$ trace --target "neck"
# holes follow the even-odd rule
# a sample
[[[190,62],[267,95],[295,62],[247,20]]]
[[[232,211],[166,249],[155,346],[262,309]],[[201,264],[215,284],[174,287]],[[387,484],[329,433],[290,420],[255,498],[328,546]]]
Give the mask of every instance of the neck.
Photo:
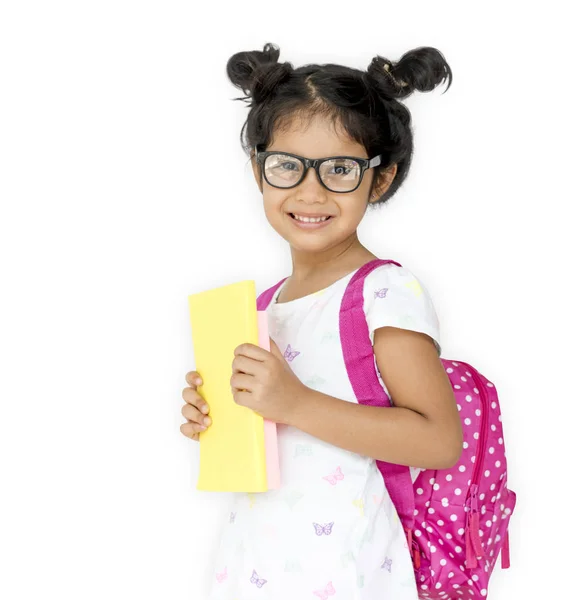
[[[318,278],[328,275],[335,276],[350,272],[375,257],[370,251],[361,244],[356,233],[335,247],[319,252],[304,251],[291,247],[292,265],[292,281],[300,282]]]

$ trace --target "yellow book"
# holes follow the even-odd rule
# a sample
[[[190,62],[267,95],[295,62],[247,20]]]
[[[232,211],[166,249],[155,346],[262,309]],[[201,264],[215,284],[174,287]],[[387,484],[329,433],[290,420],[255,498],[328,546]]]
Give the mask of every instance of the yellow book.
[[[239,282],[194,294],[188,296],[196,370],[200,373],[204,384],[197,389],[210,407],[211,426],[205,431],[200,433],[200,459],[197,489],[207,491],[250,492],[268,491],[265,430],[268,424],[262,417],[249,408],[237,405],[234,400],[230,383],[235,348],[242,343],[248,343],[265,346],[259,343],[258,320],[259,316],[256,305],[255,281],[245,280]]]

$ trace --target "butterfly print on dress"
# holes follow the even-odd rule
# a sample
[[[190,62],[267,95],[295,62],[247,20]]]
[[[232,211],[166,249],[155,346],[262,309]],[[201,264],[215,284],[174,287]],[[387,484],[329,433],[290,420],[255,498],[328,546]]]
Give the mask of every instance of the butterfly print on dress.
[[[288,505],[292,511],[294,507],[304,495],[303,493],[302,493],[298,490],[291,490],[293,491],[287,493],[285,499],[285,501]]]
[[[315,387],[320,385],[326,383],[326,380],[321,377],[317,375],[314,375],[304,383],[309,387],[315,388]]]
[[[423,291],[421,286],[418,280],[417,281],[416,279],[404,285],[409,288],[410,288],[417,297],[422,295]]]
[[[336,591],[332,584],[331,580],[323,590],[317,590],[312,593],[317,596],[322,600],[326,600],[331,596],[335,595]]]
[[[323,334],[321,341],[322,343],[329,342],[339,339],[339,338],[338,334],[332,331],[328,331]]]
[[[288,345],[285,352],[284,353],[284,358],[289,362],[293,361],[294,358],[298,356],[300,352],[292,350],[291,345],[288,344]]]
[[[359,509],[361,516],[364,516],[364,501],[362,498],[360,499],[353,500],[352,504],[357,508]]]
[[[374,298],[385,298],[388,291],[388,288],[381,288],[383,289],[375,290],[374,294]]]
[[[384,569],[388,571],[389,572],[391,572],[392,563],[392,559],[386,557],[381,567],[381,569]]]
[[[332,528],[334,524],[334,522],[329,523],[321,525],[317,523],[314,522],[313,524],[315,531],[316,535],[320,536],[323,535],[330,535],[332,531]]]
[[[350,551],[341,556],[341,560],[343,567],[347,567],[351,562],[355,561],[355,557],[352,551]]]
[[[340,481],[344,479],[344,474],[343,474],[340,466],[338,466],[335,471],[331,474],[324,477],[322,478],[327,481],[332,485],[336,485],[338,481]]]
[[[254,584],[259,588],[260,588],[265,584],[267,583],[267,580],[260,578],[255,570],[253,570],[252,575],[250,579],[250,582]]]
[[[275,525],[271,524],[268,523],[263,526],[263,531],[266,536],[275,539],[279,536],[279,534],[278,530]]]
[[[302,572],[302,568],[300,563],[299,560],[295,559],[293,560],[286,560],[284,571],[293,573],[298,572]]]
[[[246,549],[243,541],[242,539],[236,547],[236,555],[239,556],[244,555],[246,551]]]
[[[295,454],[293,455],[297,458],[299,456],[313,456],[313,446],[310,444],[297,444],[295,450]]]
[[[366,542],[367,543],[371,543],[373,539],[374,528],[372,527],[368,527],[365,531],[359,544],[359,548],[362,549]]]
[[[215,575],[218,582],[218,583],[222,583],[223,581],[227,579],[228,575],[227,571],[227,567],[225,567],[224,571],[220,573],[216,573]]]

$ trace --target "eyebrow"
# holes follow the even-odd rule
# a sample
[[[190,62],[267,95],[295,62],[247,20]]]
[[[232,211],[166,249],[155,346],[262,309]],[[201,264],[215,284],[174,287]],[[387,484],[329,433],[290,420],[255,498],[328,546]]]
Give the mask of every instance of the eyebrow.
[[[321,157],[317,157],[317,159],[324,158],[335,158],[340,157],[357,158],[365,160],[369,158],[365,157],[356,156],[352,154],[344,154],[342,153],[340,154],[329,155]],[[274,149],[266,152],[275,152],[284,154],[288,154],[304,158],[308,158],[311,160],[315,160],[315,159],[298,154],[294,152]]]

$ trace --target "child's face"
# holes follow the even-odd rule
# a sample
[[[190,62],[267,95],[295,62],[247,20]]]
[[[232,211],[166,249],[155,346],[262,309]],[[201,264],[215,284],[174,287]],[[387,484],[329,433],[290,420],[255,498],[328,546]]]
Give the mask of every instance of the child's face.
[[[355,191],[347,193],[337,193],[329,191],[319,181],[315,169],[310,168],[302,182],[289,189],[280,189],[269,185],[262,177],[259,165],[252,159],[252,165],[258,186],[263,195],[263,203],[266,216],[273,228],[295,249],[301,251],[326,251],[356,238],[356,230],[365,213],[368,203],[379,198],[387,188],[396,173],[396,168],[371,191],[374,169],[367,169],[359,186]],[[297,121],[285,131],[275,131],[273,142],[266,149],[293,153],[308,158],[319,158],[333,156],[346,156],[370,158],[362,145],[345,137],[333,128],[332,122],[320,117],[313,117],[309,124]],[[305,215],[329,215],[333,216],[320,228],[305,229],[297,225],[290,213]]]

